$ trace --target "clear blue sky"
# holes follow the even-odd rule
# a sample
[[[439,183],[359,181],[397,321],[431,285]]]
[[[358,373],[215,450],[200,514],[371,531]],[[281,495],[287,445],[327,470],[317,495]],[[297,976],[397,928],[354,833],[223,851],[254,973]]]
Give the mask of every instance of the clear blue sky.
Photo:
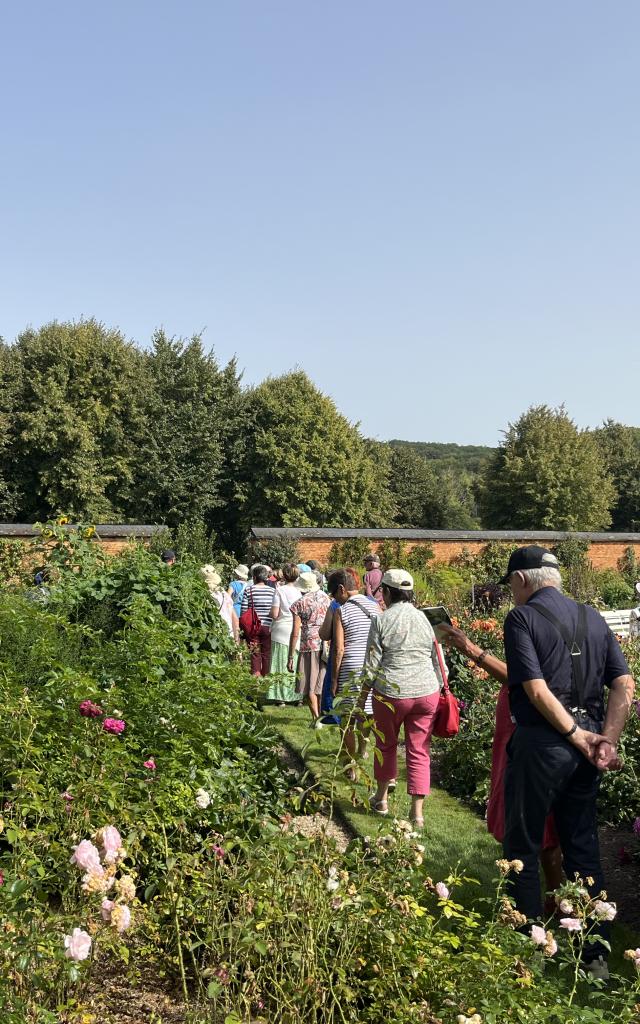
[[[595,425],[607,416],[636,424],[640,339],[640,4],[635,0],[539,0],[526,3],[509,0],[225,0],[110,0],[106,2],[31,0],[4,5],[0,45],[2,159],[0,163],[0,335],[9,342],[26,326],[93,315],[145,345],[157,325],[178,336],[202,331],[222,361],[236,353],[248,382],[300,365],[371,436],[496,444],[502,429],[531,403],[565,404],[580,426]]]

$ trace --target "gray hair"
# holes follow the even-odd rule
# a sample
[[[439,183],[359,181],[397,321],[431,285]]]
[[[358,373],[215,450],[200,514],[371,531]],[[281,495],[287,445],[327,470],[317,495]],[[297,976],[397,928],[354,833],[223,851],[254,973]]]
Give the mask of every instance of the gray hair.
[[[550,585],[562,592],[562,580],[560,572],[556,567],[545,567],[519,570],[526,579],[534,592],[545,586]]]

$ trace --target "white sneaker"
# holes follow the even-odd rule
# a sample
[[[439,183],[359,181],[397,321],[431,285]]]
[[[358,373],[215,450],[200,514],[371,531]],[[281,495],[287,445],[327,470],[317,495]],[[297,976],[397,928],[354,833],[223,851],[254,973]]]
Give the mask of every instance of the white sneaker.
[[[322,722],[320,718],[317,718],[313,724],[313,728],[317,730],[322,728],[324,727],[324,723]]]
[[[607,961],[601,956],[597,957],[597,958],[585,965],[585,968],[587,975],[596,980],[600,980],[604,982],[609,981],[610,977]]]

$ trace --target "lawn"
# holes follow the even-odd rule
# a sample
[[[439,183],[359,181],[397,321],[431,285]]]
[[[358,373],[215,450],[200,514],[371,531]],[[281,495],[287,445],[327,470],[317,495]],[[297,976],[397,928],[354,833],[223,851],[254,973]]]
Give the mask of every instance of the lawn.
[[[425,804],[425,861],[429,866],[434,879],[444,877],[457,864],[489,891],[493,888],[490,881],[496,876],[495,859],[501,856],[501,848],[488,833],[484,823],[478,816],[440,788],[434,788]],[[288,745],[297,753],[302,755],[308,767],[327,792],[336,767],[339,732],[335,725],[316,730],[309,729],[309,716],[306,710],[288,707],[265,706],[264,711]],[[334,798],[337,811],[359,835],[375,835],[384,824],[384,820],[370,812],[366,803],[373,786],[373,754],[371,749],[363,767],[363,779],[355,784],[350,783],[340,771],[336,772]],[[398,787],[389,799],[390,816],[408,818],[410,801],[406,793],[406,774],[402,750],[398,759]]]
[[[458,891],[462,900],[492,893],[495,889],[493,882],[497,874],[495,860],[503,855],[501,847],[486,830],[486,825],[478,815],[440,787],[432,787],[431,795],[425,803],[424,854],[425,862],[434,880],[446,877],[451,869],[459,866],[463,873],[479,882],[481,886],[469,885]],[[310,729],[307,709],[264,705],[263,711],[273,724],[287,745],[304,758],[305,763],[323,791],[329,793],[333,779],[334,804],[339,816],[359,835],[374,835],[387,826],[384,818],[377,817],[368,809],[367,800],[373,789],[373,754],[371,749],[363,767],[363,779],[355,784],[350,783],[336,766],[339,734],[336,726],[315,730]],[[630,976],[629,966],[623,960],[622,951],[626,948],[639,946],[639,936],[625,925],[615,923],[613,935],[613,947],[610,964],[617,972]],[[389,800],[390,816],[407,819],[410,802],[406,792],[406,774],[402,749],[398,757],[398,787]]]

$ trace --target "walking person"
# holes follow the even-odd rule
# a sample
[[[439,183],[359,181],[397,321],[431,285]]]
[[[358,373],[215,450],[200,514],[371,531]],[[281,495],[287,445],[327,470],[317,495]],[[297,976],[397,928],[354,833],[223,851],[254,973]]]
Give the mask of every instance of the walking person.
[[[288,671],[293,672],[296,661],[296,650],[299,640],[299,654],[297,658],[297,675],[296,690],[307,702],[310,708],[313,727],[318,723],[320,711],[320,703],[326,667],[322,657],[322,642],[319,636],[319,630],[329,607],[330,601],[327,595],[321,591],[314,571],[302,572],[297,581],[297,586],[301,592],[301,597],[290,606],[293,617],[293,627],[289,643]]]
[[[385,607],[382,595],[381,585],[383,573],[380,567],[380,558],[374,553],[370,553],[364,557],[365,572],[364,577],[364,583],[365,595],[378,603],[381,611],[384,611]]]
[[[333,696],[340,695],[339,709],[343,730],[343,746],[351,761],[358,756],[363,757],[366,752],[367,734],[361,731],[359,741],[357,735],[358,722],[352,713],[361,689],[361,678],[372,621],[382,614],[378,603],[359,593],[360,582],[356,574],[346,568],[332,572],[328,579],[328,592],[340,607],[333,613],[333,640],[332,687]],[[365,714],[374,715],[371,700],[362,708]],[[348,776],[355,782],[355,769],[351,765],[348,769]]]
[[[442,682],[433,629],[427,617],[413,605],[413,577],[403,569],[388,569],[382,577],[382,594],[387,610],[372,622],[367,647],[359,709],[363,711],[370,692],[373,688],[373,710],[376,727],[376,744],[380,755],[374,761],[374,774],[378,789],[370,801],[371,809],[382,815],[387,815],[389,783],[396,778],[398,737],[403,724],[406,748],[407,791],[411,798],[410,818],[419,829],[424,826],[423,801],[430,791],[430,743]]]
[[[242,609],[242,599],[249,577],[249,570],[246,565],[242,564],[235,567],[234,573],[235,577],[229,585],[227,592],[231,598],[233,603],[235,613],[239,619]]]
[[[241,608],[242,613],[253,607],[260,621],[260,627],[256,636],[250,641],[249,646],[251,662],[251,673],[255,676],[267,676],[270,670],[271,652],[271,611],[275,589],[267,583],[270,572],[269,566],[258,564],[252,567],[253,582],[246,587],[242,597]]]
[[[238,617],[235,612],[232,600],[228,592],[221,588],[222,578],[213,565],[207,564],[200,569],[204,578],[211,597],[217,608],[222,619],[225,623],[231,637],[238,643],[239,637],[239,624]]]
[[[285,563],[282,568],[283,582],[275,588],[271,612],[271,663],[270,674],[273,678],[267,691],[266,699],[282,705],[289,703],[299,703],[299,696],[296,692],[295,675],[288,669],[289,644],[293,627],[293,615],[290,608],[301,596],[301,591],[296,584],[298,579],[298,568],[291,563]]]
[[[523,870],[510,879],[517,909],[532,921],[542,920],[542,904],[538,873],[538,861],[547,815],[553,811],[567,878],[580,877],[594,899],[604,888],[597,829],[596,803],[601,771],[617,765],[617,743],[625,725],[635,685],[616,639],[598,611],[562,595],[558,561],[552,553],[534,544],[513,551],[502,583],[509,583],[515,606],[505,620],[504,635],[511,714],[517,725],[508,745],[505,781],[505,858],[523,861]],[[585,944],[583,956],[587,970],[596,978],[608,979],[605,944]],[[594,932],[608,942],[610,925],[598,920]],[[604,687],[610,689],[605,714]]]

